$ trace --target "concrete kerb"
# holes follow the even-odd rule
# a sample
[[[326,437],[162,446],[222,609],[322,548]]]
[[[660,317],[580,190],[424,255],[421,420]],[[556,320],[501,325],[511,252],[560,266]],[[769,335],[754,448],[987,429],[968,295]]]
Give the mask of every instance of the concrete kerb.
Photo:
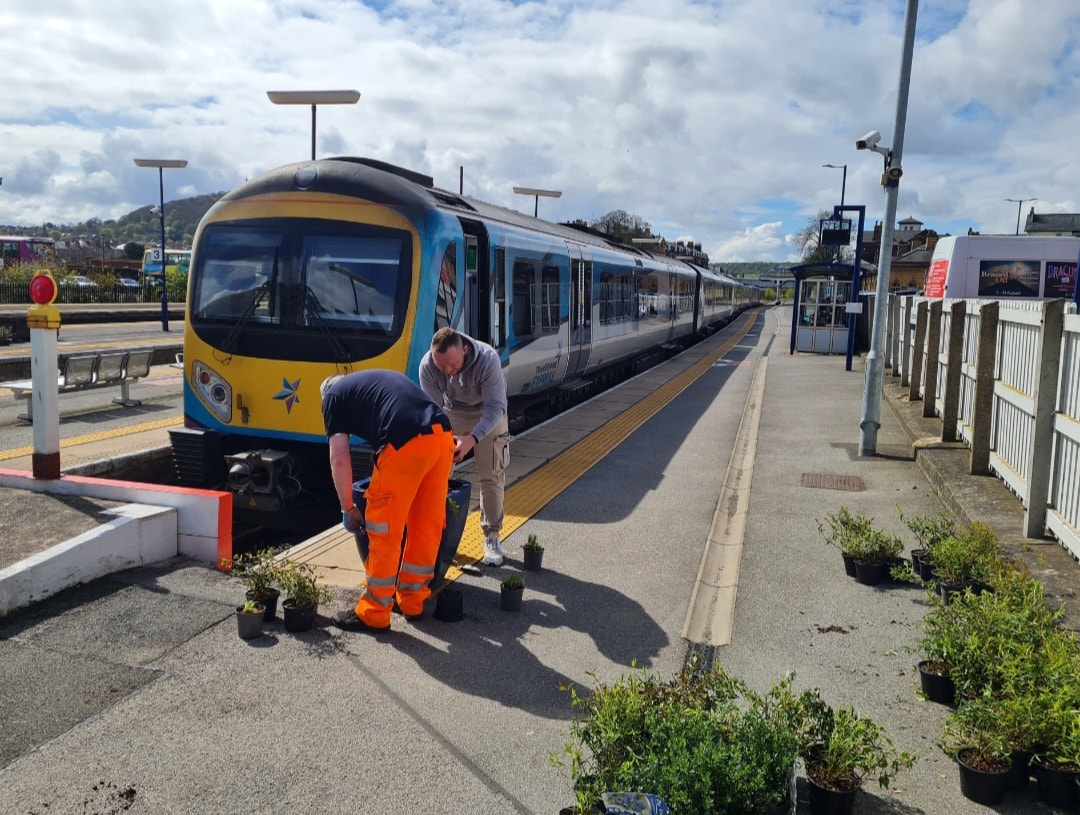
[[[232,556],[232,495],[225,492],[67,475],[55,480],[35,479],[26,471],[0,469],[0,487],[53,495],[82,496],[118,502],[123,505],[107,511],[114,516],[97,527],[0,570],[0,616],[53,595],[61,590],[123,569],[162,561],[180,555],[215,566],[223,559]]]

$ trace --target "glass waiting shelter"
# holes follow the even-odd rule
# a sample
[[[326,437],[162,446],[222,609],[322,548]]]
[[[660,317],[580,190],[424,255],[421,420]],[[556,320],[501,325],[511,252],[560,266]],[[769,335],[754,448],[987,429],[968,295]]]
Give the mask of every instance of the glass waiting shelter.
[[[831,354],[846,354],[848,347],[850,322],[856,315],[849,312],[849,303],[852,299],[853,267],[847,264],[805,264],[791,268],[796,282],[790,351]]]

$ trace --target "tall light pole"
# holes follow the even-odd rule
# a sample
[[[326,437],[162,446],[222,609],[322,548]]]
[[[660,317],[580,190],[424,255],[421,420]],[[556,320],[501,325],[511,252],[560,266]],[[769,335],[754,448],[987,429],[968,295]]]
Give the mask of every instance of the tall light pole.
[[[562,191],[522,187],[515,186],[512,191],[517,194],[530,195],[534,196],[534,217],[538,217],[538,199],[540,196],[557,198],[561,197]]]
[[[844,206],[846,187],[846,176],[847,164],[840,165],[830,164],[822,164],[822,168],[827,168],[842,169],[843,173],[842,180],[842,187],[840,205],[842,207]]]
[[[1015,235],[1019,235],[1019,229],[1022,205],[1023,203],[1038,200],[1037,198],[1023,199],[1018,199],[1006,198],[1005,201],[1010,202],[1014,202],[1018,204],[1018,211]]]
[[[319,91],[304,90],[300,91],[267,91],[268,97],[273,104],[311,104],[311,160],[314,161],[316,156],[316,107],[320,104],[356,104],[360,97],[360,93],[355,90],[325,90]]]
[[[885,213],[883,220],[870,347],[866,361],[860,433],[859,456],[876,455],[877,432],[880,426],[881,403],[884,375],[884,346],[892,252],[893,226],[896,216],[899,181],[903,174],[901,163],[906,126],[906,120],[918,6],[918,0],[907,0],[893,135],[894,144],[891,149],[880,146],[880,133],[872,131],[856,142],[856,149],[867,149],[881,154],[884,159],[884,171],[880,180],[886,195]]]
[[[137,166],[157,168],[159,173],[161,243],[161,309],[162,331],[169,332],[167,290],[165,268],[166,270],[166,246],[163,171],[166,168],[185,168],[188,164],[187,160],[165,159],[145,159],[135,158],[134,162]]]

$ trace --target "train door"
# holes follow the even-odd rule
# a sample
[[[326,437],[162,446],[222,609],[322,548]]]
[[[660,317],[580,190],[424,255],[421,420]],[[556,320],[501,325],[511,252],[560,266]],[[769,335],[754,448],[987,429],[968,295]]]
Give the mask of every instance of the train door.
[[[592,259],[581,252],[580,248],[569,246],[570,260],[569,337],[566,377],[571,378],[581,375],[588,365],[591,345],[592,308],[592,287],[593,265]]]

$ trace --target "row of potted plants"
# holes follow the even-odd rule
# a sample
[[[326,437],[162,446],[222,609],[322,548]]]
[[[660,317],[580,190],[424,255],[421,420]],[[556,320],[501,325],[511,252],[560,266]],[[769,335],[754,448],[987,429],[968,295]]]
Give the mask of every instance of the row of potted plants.
[[[332,601],[333,593],[319,581],[316,571],[308,564],[277,557],[271,549],[264,549],[249,553],[243,553],[222,562],[223,570],[230,571],[240,578],[245,588],[245,603],[237,608],[238,635],[246,640],[261,636],[263,622],[275,619],[279,599],[283,592],[286,598],[282,603],[284,626],[286,631],[299,632],[309,630],[313,625],[314,617],[319,605]]]
[[[857,792],[865,779],[875,779],[884,788],[897,773],[912,766],[915,755],[897,750],[883,727],[850,708],[833,709],[816,689],[795,692],[793,674],[775,683],[767,693],[757,693],[718,666],[703,670],[694,662],[673,679],[665,679],[642,671],[622,677],[610,685],[597,683],[588,695],[569,688],[575,713],[570,732],[573,740],[550,758],[560,768],[568,762],[578,805],[566,813],[594,813],[605,794],[623,791],[647,793],[662,800],[673,813],[713,813],[717,815],[766,815],[794,812],[796,767],[803,762],[813,813],[851,813]]]
[[[899,536],[885,532],[874,525],[874,519],[864,514],[853,514],[845,507],[841,507],[837,512],[828,514],[823,521],[818,520],[818,529],[827,544],[839,548],[847,574],[856,578],[859,582],[871,585],[881,582],[896,565],[903,548],[903,543]]]
[[[937,590],[930,590],[919,643],[922,690],[933,700],[954,704],[939,744],[960,766],[962,793],[971,800],[990,805],[1001,802],[1008,789],[1026,786],[1032,767],[1039,785],[1039,798],[1054,807],[1073,808],[1077,805],[1080,767],[1080,640],[1061,626],[1065,607],[1048,605],[1041,582],[1032,577],[1023,563],[1004,558],[993,530],[978,521],[962,531],[941,518],[921,518],[909,524],[921,537],[924,558],[932,562]]]

